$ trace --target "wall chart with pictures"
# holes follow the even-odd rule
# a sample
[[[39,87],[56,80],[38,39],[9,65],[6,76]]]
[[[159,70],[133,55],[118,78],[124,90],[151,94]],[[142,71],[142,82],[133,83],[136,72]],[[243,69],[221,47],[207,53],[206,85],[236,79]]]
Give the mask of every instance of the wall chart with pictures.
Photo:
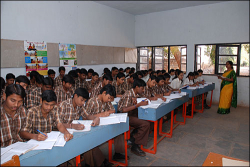
[[[64,66],[66,70],[65,72],[67,73],[71,70],[73,70],[77,68],[77,62],[76,49],[76,45],[74,44],[63,44],[59,43],[59,52],[60,66]]]

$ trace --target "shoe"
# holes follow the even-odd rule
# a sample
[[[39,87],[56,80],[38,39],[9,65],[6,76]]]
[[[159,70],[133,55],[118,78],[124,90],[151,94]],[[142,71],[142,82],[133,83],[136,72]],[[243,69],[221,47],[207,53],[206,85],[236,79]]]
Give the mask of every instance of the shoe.
[[[104,159],[104,161],[102,165],[101,166],[107,167],[111,167],[115,164],[109,162],[107,159]]]
[[[124,155],[120,153],[115,153],[113,156],[113,160],[125,160],[125,155]],[[127,156],[127,160],[129,160],[129,156]]]
[[[131,148],[131,152],[135,154],[135,155],[142,156],[142,157],[146,156],[146,153],[140,149],[140,147],[136,144],[134,144]]]

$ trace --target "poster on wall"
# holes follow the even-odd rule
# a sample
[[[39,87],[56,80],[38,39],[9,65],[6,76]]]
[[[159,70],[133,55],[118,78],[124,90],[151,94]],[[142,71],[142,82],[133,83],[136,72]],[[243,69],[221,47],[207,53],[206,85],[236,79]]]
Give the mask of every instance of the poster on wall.
[[[38,42],[24,41],[24,50],[26,69],[26,76],[30,76],[30,72],[32,71],[36,71],[40,74],[43,75],[47,75],[48,69],[47,49],[47,43],[45,42]]]
[[[65,73],[67,73],[71,70],[73,70],[77,68],[77,62],[76,49],[76,45],[74,44],[63,44],[59,43],[59,52],[60,66],[64,66],[66,70]]]

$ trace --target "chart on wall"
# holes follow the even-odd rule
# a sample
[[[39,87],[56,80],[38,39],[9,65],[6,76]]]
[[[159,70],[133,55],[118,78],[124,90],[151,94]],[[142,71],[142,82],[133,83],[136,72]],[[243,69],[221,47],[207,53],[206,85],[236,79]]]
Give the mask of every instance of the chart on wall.
[[[42,75],[47,75],[48,69],[47,49],[47,43],[43,41],[44,42],[36,42],[28,41],[24,41],[24,52],[25,58],[26,72],[26,76],[30,76],[30,72],[32,71],[36,71]]]
[[[67,73],[71,70],[73,70],[77,68],[77,62],[76,49],[76,45],[74,44],[63,44],[59,43],[59,52],[60,66],[64,66],[66,70],[65,72]]]

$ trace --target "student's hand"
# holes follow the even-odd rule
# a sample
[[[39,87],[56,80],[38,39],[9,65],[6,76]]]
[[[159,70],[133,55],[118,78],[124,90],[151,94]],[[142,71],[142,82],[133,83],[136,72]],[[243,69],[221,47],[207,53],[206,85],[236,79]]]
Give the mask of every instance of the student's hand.
[[[155,97],[151,97],[151,100],[157,100],[158,98],[154,96]]]
[[[68,132],[64,134],[64,140],[67,141],[71,140],[73,137],[73,135]]]
[[[165,97],[161,97],[161,98],[165,103],[166,99]]]
[[[105,117],[109,116],[111,114],[107,111],[106,111],[102,113],[102,116]]]
[[[99,125],[100,121],[100,119],[101,118],[97,117],[95,119],[94,117],[92,124],[91,122],[91,126],[94,126],[92,127]]]
[[[72,128],[78,130],[82,130],[86,127],[82,124],[72,124]]]
[[[37,133],[36,140],[39,141],[43,141],[47,139],[46,135],[47,137],[47,133],[44,133],[46,136],[42,135],[44,134],[39,133],[38,135]]]
[[[145,101],[141,101],[139,104],[138,102],[139,106],[143,106],[148,105],[148,100],[143,100]]]
[[[168,91],[169,95],[172,93],[172,90],[170,90]]]
[[[137,103],[137,98],[132,98],[132,101],[135,106]]]

